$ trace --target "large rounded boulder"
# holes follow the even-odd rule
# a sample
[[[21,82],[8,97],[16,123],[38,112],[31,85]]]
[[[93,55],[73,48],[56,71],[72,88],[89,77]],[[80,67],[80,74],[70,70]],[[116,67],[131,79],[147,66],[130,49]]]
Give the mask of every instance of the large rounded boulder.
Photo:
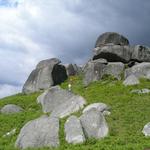
[[[46,116],[42,116],[42,117],[36,119],[28,122],[23,126],[18,136],[16,141],[15,146],[22,149],[31,148],[51,147],[55,147],[59,146],[59,120],[58,118],[54,118]]]
[[[65,67],[62,65],[60,60],[56,58],[52,58],[52,59],[43,60],[38,63],[36,67],[37,68],[33,70],[29,76],[23,87],[23,93],[27,94],[47,89],[54,85],[57,85],[63,82],[67,79],[67,75]]]
[[[100,139],[106,137],[108,135],[109,129],[106,121],[102,113],[95,109],[90,109],[92,110],[87,111],[81,115],[80,119],[81,123],[82,126],[86,137],[89,138],[93,138]]]
[[[95,47],[100,47],[104,45],[110,44],[119,45],[129,45],[129,42],[127,38],[122,35],[119,34],[114,32],[108,32],[104,33],[97,38],[99,39],[97,39]]]

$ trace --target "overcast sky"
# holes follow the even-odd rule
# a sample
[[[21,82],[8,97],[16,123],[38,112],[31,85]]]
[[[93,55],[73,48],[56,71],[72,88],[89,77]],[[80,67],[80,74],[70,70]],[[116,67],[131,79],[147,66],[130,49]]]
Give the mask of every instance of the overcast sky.
[[[55,57],[61,59],[63,63],[74,63],[81,64],[86,62],[90,57],[97,38],[100,34],[108,31],[119,32],[128,38],[131,45],[141,44],[150,46],[150,0],[0,0],[0,97],[1,97],[15,93],[21,90],[22,86],[29,74],[40,60]]]

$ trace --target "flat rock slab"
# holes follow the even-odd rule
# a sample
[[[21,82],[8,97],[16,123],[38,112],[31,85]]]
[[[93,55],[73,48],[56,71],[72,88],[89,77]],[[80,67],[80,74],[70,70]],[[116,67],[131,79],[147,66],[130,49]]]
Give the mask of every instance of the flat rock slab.
[[[42,109],[44,113],[46,113],[51,112],[51,116],[56,117],[62,118],[71,114],[72,113],[76,112],[83,108],[86,103],[86,100],[82,97],[78,95],[73,94],[73,93],[66,90],[62,89],[58,86],[55,86],[46,91],[41,95],[37,98],[37,102],[41,104],[42,105]]]
[[[92,109],[93,110],[88,111],[81,115],[80,119],[85,135],[88,138],[94,138],[98,139],[103,138],[108,135],[108,131],[109,131],[107,124],[104,117],[102,113],[96,110]]]
[[[128,86],[140,84],[140,82],[138,78],[134,75],[132,75],[128,76],[124,81],[123,84],[126,86]]]
[[[21,149],[30,148],[49,147],[57,147],[59,144],[59,120],[56,118],[52,118],[47,116],[43,116],[39,118],[34,120],[30,121],[24,125],[24,126],[21,130],[18,137],[15,146],[21,148]]]
[[[66,138],[65,138],[68,143],[78,144],[79,143],[83,143],[85,141],[85,137],[83,131],[80,121],[76,116],[70,116],[67,120],[65,124],[65,130]]]
[[[94,53],[93,60],[97,59],[102,58],[106,59],[108,62],[119,62],[128,63],[132,61],[137,62],[150,62],[150,48],[148,47],[143,46],[139,45],[133,46],[127,46],[108,44],[110,45],[105,45],[100,47],[96,47],[93,51]]]
[[[97,59],[102,58],[106,59],[108,62],[121,62],[126,63],[130,61],[131,59],[132,52],[133,50],[132,51],[133,48],[129,46],[113,45],[106,45],[102,47],[99,47],[98,49],[98,47],[93,50],[94,53],[93,60]]]
[[[0,111],[1,113],[6,114],[12,114],[22,112],[23,110],[21,107],[13,104],[7,104],[9,105],[5,105]]]
[[[150,136],[150,122],[146,124],[143,129],[142,132],[145,136]]]

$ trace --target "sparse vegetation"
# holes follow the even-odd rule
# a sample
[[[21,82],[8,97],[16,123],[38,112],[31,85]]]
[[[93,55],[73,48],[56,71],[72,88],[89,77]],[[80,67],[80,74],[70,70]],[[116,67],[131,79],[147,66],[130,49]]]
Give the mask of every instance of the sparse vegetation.
[[[122,81],[113,80],[112,78],[106,78],[102,81],[95,82],[91,84],[85,88],[82,83],[81,77],[71,77],[72,88],[74,92],[81,95],[86,98],[88,104],[98,102],[103,102],[107,104],[111,107],[111,115],[106,117],[108,124],[110,129],[109,136],[103,139],[99,140],[91,139],[87,141],[83,144],[77,145],[67,144],[65,141],[64,131],[63,128],[66,118],[61,120],[60,121],[60,146],[55,150],[143,150],[146,148],[150,147],[150,138],[144,136],[141,131],[146,123],[150,122],[150,94],[145,94],[141,95],[135,94],[131,94],[130,91],[134,89],[150,88],[150,81],[142,79],[140,84],[135,86],[130,87],[126,87],[122,85]],[[24,108],[24,112],[16,114],[10,115],[6,115],[0,114],[0,150],[17,150],[14,146],[17,136],[21,128],[24,124],[30,120],[37,118],[43,114],[41,110],[41,106],[36,103],[36,98],[41,93],[34,93],[36,94],[26,95],[20,94],[4,98],[0,100],[0,108],[7,104],[16,104]],[[6,133],[10,131],[16,127],[17,131],[16,134],[12,136],[8,137],[1,137]],[[69,80],[61,85],[62,88],[67,88]],[[51,148],[42,148],[38,150],[48,150]],[[81,111],[75,114],[80,116]],[[27,150],[33,150],[32,148]]]

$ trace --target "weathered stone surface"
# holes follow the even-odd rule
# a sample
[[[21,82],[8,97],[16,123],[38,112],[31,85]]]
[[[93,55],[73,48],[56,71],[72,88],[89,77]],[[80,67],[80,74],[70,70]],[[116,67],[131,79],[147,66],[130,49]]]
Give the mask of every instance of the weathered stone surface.
[[[127,38],[122,35],[119,34],[114,32],[107,32],[105,33],[104,33],[97,38],[99,39],[97,39],[95,47],[100,47],[104,45],[112,43],[112,44],[117,45],[129,45],[129,42]]]
[[[150,93],[150,89],[134,89],[136,90],[132,90],[131,93],[142,94],[146,94]]]
[[[85,141],[85,137],[83,131],[80,121],[76,116],[70,116],[67,120],[65,124],[65,130],[66,138],[65,138],[68,143],[78,144],[79,143],[83,143]]]
[[[130,61],[131,59],[132,52],[133,50],[132,51],[133,48],[129,46],[112,45],[105,45],[107,46],[99,47],[98,49],[98,47],[93,50],[94,54],[93,60],[97,59],[102,58],[106,59],[108,62],[121,62],[126,63]]]
[[[141,45],[138,45],[134,46],[134,50],[133,48],[131,59],[138,62],[150,62],[150,48],[148,47],[146,47]]]
[[[149,70],[146,74],[146,77],[145,78],[150,80],[150,72]]]
[[[56,118],[52,118],[47,116],[43,116],[39,118],[34,120],[30,121],[24,125],[24,126],[21,130],[18,137],[15,145],[20,148],[23,149],[30,147],[32,148],[47,147],[57,147],[59,144],[59,120]]]
[[[98,47],[93,50],[94,53],[93,60],[97,59],[102,58],[106,59],[108,62],[117,62],[130,63],[129,66],[133,66],[134,63],[139,62],[150,62],[150,48],[148,47],[138,45],[134,46],[129,46],[113,45],[106,45],[102,47]]]
[[[80,74],[82,72],[82,68],[79,66],[75,64],[67,64],[69,65],[65,65],[67,73],[68,76],[72,76]]]
[[[89,105],[84,108],[83,113],[84,113],[93,109],[95,109],[100,112],[102,112],[110,109],[106,104],[102,103],[94,103]]]
[[[139,79],[135,76],[133,75],[128,76],[124,81],[123,84],[126,86],[135,85],[140,84],[140,83]]]
[[[61,61],[55,58],[51,58],[53,59],[49,59],[41,61],[37,66],[35,70],[33,70],[25,83],[23,87],[23,93],[29,94],[30,93],[36,92],[42,90],[48,89],[50,87],[54,85],[60,84],[62,82],[67,79],[67,77],[66,70],[64,66],[59,64],[60,62]]]
[[[87,63],[84,69],[84,77],[83,82],[85,86],[86,86],[91,83],[91,82],[100,80],[101,79],[103,75],[103,71],[106,65],[102,63],[101,64],[101,59],[100,61],[98,60],[94,60],[96,61],[91,61]]]
[[[102,113],[94,109],[91,110],[86,112],[82,114],[82,116],[80,118],[81,123],[86,137],[90,138],[94,138],[99,139],[104,137],[108,135],[108,130],[109,130],[106,122],[104,117]]]
[[[146,77],[148,73],[149,71],[150,73],[150,63],[146,62],[142,62],[144,63],[140,63],[132,67],[125,70],[125,78],[126,78],[131,75],[134,75],[138,78],[146,78]]]
[[[143,129],[142,132],[145,136],[150,136],[150,122],[146,124]]]
[[[42,109],[44,113],[51,112],[51,116],[55,117],[59,117],[62,118],[68,115],[69,115],[74,112],[78,111],[78,110],[83,108],[86,103],[86,100],[82,97],[74,94],[66,90],[62,89],[58,86],[57,86],[50,88],[37,98],[37,102],[42,104]]]
[[[50,65],[55,65],[60,63],[62,62],[58,59],[56,58],[53,58],[49,59],[43,60],[38,63],[36,67],[38,69],[46,67]]]
[[[23,110],[21,107],[13,104],[8,104],[4,106],[0,111],[1,113],[6,114],[10,114],[22,112]]]
[[[125,65],[123,63],[119,62],[111,62],[113,63],[108,63],[105,67],[103,71],[103,75],[110,75],[114,77],[119,80],[121,80],[121,75],[124,71]]]
[[[121,78],[121,74],[123,73],[124,69],[124,64],[120,62],[116,62],[108,63],[108,65],[105,61],[101,61],[101,59],[96,59],[98,60],[90,61],[88,62],[84,68],[84,75],[83,84],[86,86],[90,84],[92,82],[100,80],[105,75],[109,75],[113,76],[117,79],[120,80]]]

